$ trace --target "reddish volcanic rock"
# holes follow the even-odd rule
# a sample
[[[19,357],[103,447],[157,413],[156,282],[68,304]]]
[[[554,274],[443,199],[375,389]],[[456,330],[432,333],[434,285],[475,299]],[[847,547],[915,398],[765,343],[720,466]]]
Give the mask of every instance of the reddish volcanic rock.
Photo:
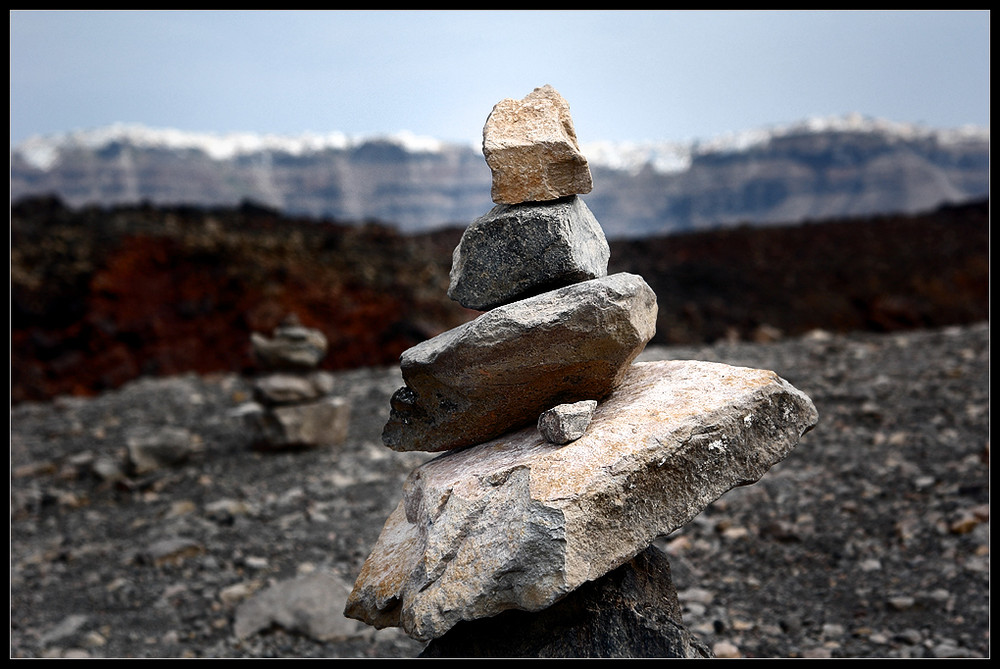
[[[289,313],[296,313],[304,325],[322,330],[330,345],[322,367],[329,370],[396,364],[402,351],[476,316],[447,297],[452,254],[463,232],[459,228],[409,237],[377,224],[352,225],[287,218],[253,205],[227,210],[139,207],[67,209],[53,198],[16,202],[11,209],[11,401],[45,400],[59,394],[92,394],[144,375],[243,370],[251,366],[250,333],[269,332]],[[744,227],[637,240],[612,240],[608,273],[629,272],[643,276],[658,297],[659,315],[653,344],[694,344],[730,337],[748,339],[763,331],[795,335],[817,328],[839,331],[932,327],[989,320],[989,205],[984,201],[909,217],[897,216],[763,228]]]
[[[142,209],[80,214],[75,223],[65,226],[50,210],[43,219],[12,216],[12,240],[19,253],[12,253],[12,401],[45,399],[58,394],[87,394],[118,386],[141,375],[244,370],[252,367],[250,333],[269,332],[287,315],[295,312],[305,326],[321,329],[330,344],[322,368],[333,369],[396,364],[400,352],[475,315],[446,298],[451,240],[439,252],[421,247],[438,243],[432,238],[409,240],[377,226],[350,226],[286,220],[236,210],[214,214],[188,210],[160,212]],[[438,295],[424,287],[430,281]]]

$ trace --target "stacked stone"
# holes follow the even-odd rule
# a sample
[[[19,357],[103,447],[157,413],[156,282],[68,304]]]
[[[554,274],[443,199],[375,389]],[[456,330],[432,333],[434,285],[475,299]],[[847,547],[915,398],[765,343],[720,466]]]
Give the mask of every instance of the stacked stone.
[[[263,449],[308,448],[336,445],[343,442],[347,435],[350,408],[346,398],[333,395],[334,388],[333,375],[317,368],[327,352],[327,340],[319,330],[304,327],[292,313],[275,329],[271,339],[255,332],[250,335],[255,359],[262,372],[253,381],[254,402],[242,410],[252,432],[255,447]]]
[[[485,124],[483,150],[493,174],[493,210],[469,224],[454,252],[449,295],[466,307],[486,311],[476,319],[405,351],[399,360],[405,385],[394,394],[382,441],[393,450],[448,451],[414,470],[404,485],[403,500],[390,516],[349,597],[345,614],[378,627],[399,626],[415,639],[431,642],[424,654],[704,656],[705,652],[683,629],[665,557],[651,545],[656,538],[682,526],[730,488],[758,480],[818,419],[810,399],[771,372],[693,361],[633,362],[655,333],[656,296],[639,275],[607,273],[609,249],[601,227],[579,196],[591,190],[590,169],[579,149],[566,101],[548,85],[521,99],[497,103]],[[558,639],[546,632],[560,615],[571,618]],[[663,609],[658,625],[649,617],[635,612]]]
[[[591,190],[590,166],[580,152],[566,102],[550,85],[535,90],[522,101],[504,100],[495,107],[484,128],[484,153],[493,173],[492,197],[498,205],[468,226],[454,252],[448,295],[466,307],[487,312],[473,321],[403,352],[400,365],[406,386],[393,395],[391,417],[382,435],[392,449],[439,451],[477,444],[538,420],[542,413],[564,403],[601,400],[614,389],[655,331],[656,297],[641,277],[629,274],[606,275],[610,250],[601,226],[579,195]]]

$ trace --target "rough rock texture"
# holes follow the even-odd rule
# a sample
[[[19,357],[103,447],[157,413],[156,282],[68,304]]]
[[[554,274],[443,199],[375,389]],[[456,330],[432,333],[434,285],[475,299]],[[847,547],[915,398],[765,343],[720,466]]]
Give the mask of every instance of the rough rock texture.
[[[555,89],[547,85],[536,89],[521,100],[505,99],[495,105],[487,120],[483,133],[483,153],[492,172],[491,198],[495,203],[512,204],[552,200],[569,195],[590,193],[593,186],[589,165],[580,150],[567,103]]]
[[[696,361],[665,361],[634,364],[620,386],[598,407],[586,435],[564,447],[547,444],[533,427],[437,458],[415,470],[405,483],[403,499],[390,517],[356,581],[345,613],[379,628],[398,624],[414,639],[427,640],[441,636],[460,621],[488,617],[510,608],[536,612],[549,606],[585,582],[605,575],[649,546],[655,538],[683,526],[729,489],[757,481],[771,466],[784,458],[818,419],[812,400],[772,372]]]
[[[383,431],[383,443],[397,451],[420,450],[441,451],[483,442],[519,426],[535,423],[542,412],[560,403],[603,398],[620,382],[628,368],[655,332],[656,297],[640,276],[623,273],[576,284],[493,309],[473,320],[404,351],[399,364],[406,384],[392,397],[390,418]]]
[[[448,296],[470,309],[484,310],[562,286],[607,275],[610,248],[600,225],[581,198],[572,196],[547,203],[529,203],[517,205],[499,205],[469,225],[454,251]]]
[[[542,413],[538,420],[537,427],[543,438],[550,443],[559,444],[566,444],[579,438],[584,434],[592,419],[598,403],[594,400],[584,400],[569,404],[562,404]]]
[[[659,549],[650,547],[625,564],[599,579],[585,584],[552,606],[537,613],[509,610],[491,618],[461,622],[443,636],[430,642],[420,657],[644,658],[662,657],[677,658],[700,658],[712,656],[712,652],[682,625],[682,613],[676,590],[671,579],[669,561]]]
[[[342,443],[346,437],[350,421],[350,403],[345,397],[331,396],[310,402],[266,408],[252,405],[243,409],[243,415],[254,437],[254,447],[262,449],[301,448],[323,447]]]
[[[336,373],[337,386],[353,404],[349,438],[341,447],[250,454],[243,425],[229,414],[252,393],[248,378],[230,373],[143,379],[94,397],[15,403],[10,412],[10,657],[175,658],[413,658],[425,647],[395,627],[378,630],[363,624],[360,637],[329,643],[277,625],[242,639],[234,634],[234,609],[252,593],[317,570],[328,570],[353,583],[412,469],[434,454],[390,452],[380,441],[392,394],[402,382],[397,364]],[[720,341],[713,345],[645,349],[640,359],[701,359],[774,371],[813,398],[822,422],[756,484],[732,490],[656,546],[666,551],[686,627],[708,645],[748,658],[898,658],[989,657],[991,649],[990,548],[990,324],[975,326],[884,334],[820,332],[767,344]],[[200,438],[202,450],[177,466],[110,485],[90,470],[103,457],[123,463],[126,434],[140,425],[181,425]],[[137,553],[174,537],[204,548],[174,563],[135,559]]]

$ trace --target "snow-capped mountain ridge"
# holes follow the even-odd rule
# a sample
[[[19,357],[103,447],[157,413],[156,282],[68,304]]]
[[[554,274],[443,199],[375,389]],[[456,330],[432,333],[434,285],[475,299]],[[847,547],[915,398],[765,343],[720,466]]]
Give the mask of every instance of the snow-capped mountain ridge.
[[[966,141],[989,141],[989,129],[970,125],[954,128],[932,128],[916,123],[892,121],[853,113],[840,116],[810,117],[798,122],[724,134],[704,142],[693,142],[698,153],[745,150],[774,138],[809,133],[842,132],[875,133],[904,140],[933,139],[943,143],[950,143]]]
[[[405,131],[385,136],[352,137],[342,132],[316,133],[304,133],[297,135],[284,135],[248,132],[216,133],[185,131],[167,128],[153,128],[139,124],[118,123],[108,126],[49,135],[31,136],[14,150],[37,169],[49,169],[58,157],[59,151],[65,148],[78,148],[99,149],[114,143],[123,143],[139,148],[157,148],[179,150],[199,150],[216,160],[227,160],[239,156],[268,151],[300,155],[332,149],[341,150],[350,148],[375,140],[389,141],[413,152],[435,152],[441,150],[443,143],[432,138],[420,136]]]
[[[114,143],[126,144],[139,148],[156,148],[180,150],[200,150],[216,161],[263,152],[284,153],[297,156],[328,150],[345,150],[375,141],[387,142],[414,153],[435,153],[443,150],[449,144],[434,138],[405,131],[383,135],[351,136],[338,131],[292,135],[246,132],[216,133],[185,131],[167,128],[154,128],[138,124],[117,123],[110,126],[28,138],[13,150],[36,169],[48,170],[55,164],[61,150],[68,148],[99,149]],[[911,123],[896,122],[851,114],[837,117],[814,117],[793,124],[779,125],[727,133],[706,140],[613,142],[605,141],[581,142],[581,149],[593,165],[633,172],[648,165],[659,172],[668,173],[687,170],[694,156],[745,151],[779,137],[807,133],[838,132],[873,132],[903,139],[934,138],[943,143],[966,141],[989,141],[989,129],[972,126],[949,129],[934,129]]]
[[[583,143],[582,149],[592,164],[615,169],[635,171],[649,165],[659,172],[666,173],[683,171],[689,168],[694,157],[701,155],[744,152],[778,138],[804,134],[838,132],[874,133],[903,140],[934,139],[943,145],[972,141],[989,141],[989,129],[970,125],[956,128],[936,129],[913,123],[897,122],[864,116],[856,113],[840,116],[812,117],[793,123],[725,133],[707,140],[614,143],[610,142]]]
[[[11,203],[32,195],[56,195],[71,207],[147,202],[156,205],[232,206],[249,201],[295,215],[351,221],[379,220],[405,231],[419,231],[447,225],[463,225],[491,209],[490,172],[478,145],[445,142],[408,133],[362,137],[336,133],[285,136],[250,133],[211,134],[117,124],[103,128],[29,139],[11,153]],[[581,147],[594,172],[594,188],[584,199],[610,237],[635,237],[743,223],[765,224],[926,211],[941,205],[989,196],[989,131],[980,127],[941,130],[850,115],[724,135],[702,142],[584,142]]]

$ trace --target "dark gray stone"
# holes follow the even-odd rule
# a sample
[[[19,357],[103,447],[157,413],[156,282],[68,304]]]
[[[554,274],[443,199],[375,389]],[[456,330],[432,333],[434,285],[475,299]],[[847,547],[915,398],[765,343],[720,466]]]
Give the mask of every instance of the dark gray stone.
[[[420,657],[620,658],[712,658],[711,650],[683,626],[681,610],[666,556],[657,548],[649,547],[629,562],[598,579],[588,582],[548,608],[537,612],[510,610],[489,618],[460,622],[444,635],[429,642]]]
[[[546,203],[529,203],[514,205],[499,205],[469,225],[454,252],[448,295],[467,308],[485,310],[556,288],[582,281],[606,276],[610,250],[602,228],[583,200],[575,195]]]

